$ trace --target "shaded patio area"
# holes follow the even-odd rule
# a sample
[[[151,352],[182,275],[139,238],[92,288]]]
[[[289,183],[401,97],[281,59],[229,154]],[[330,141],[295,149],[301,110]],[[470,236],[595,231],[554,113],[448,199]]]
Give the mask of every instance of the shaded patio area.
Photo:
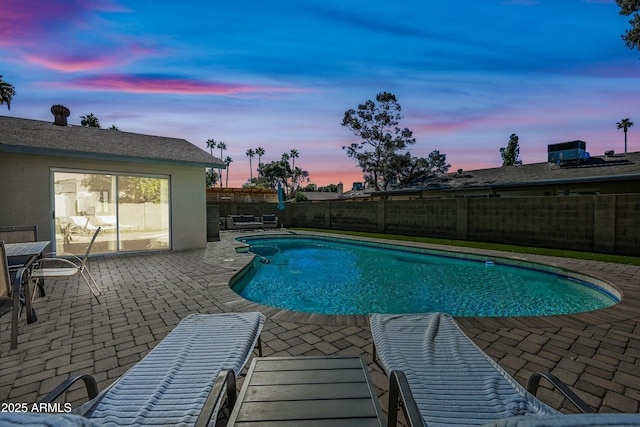
[[[84,373],[94,374],[101,390],[135,364],[186,316],[192,313],[214,313],[236,311],[262,311],[267,317],[262,337],[265,356],[333,355],[365,355],[383,407],[387,406],[388,381],[377,365],[372,362],[372,339],[366,317],[317,315],[280,310],[251,303],[234,294],[228,287],[229,280],[252,260],[253,255],[236,253],[235,248],[242,246],[235,240],[246,232],[220,232],[220,242],[210,242],[206,249],[148,254],[94,257],[88,266],[104,290],[99,305],[86,287],[76,280],[47,282],[45,298],[37,296],[34,305],[39,321],[29,325],[21,318],[18,350],[9,350],[9,321],[6,315],[0,319],[0,401],[33,404],[69,376]],[[640,405],[640,267],[615,264],[502,253],[506,256],[546,263],[591,275],[608,282],[623,292],[623,302],[612,308],[584,314],[543,318],[457,318],[472,340],[523,385],[533,371],[550,371],[571,386],[585,401],[599,412],[639,412]],[[559,395],[543,388],[537,396],[562,412],[576,412],[570,403],[564,403]],[[84,389],[69,392],[64,401],[76,406],[85,398]],[[448,248],[452,250],[479,253],[483,251]]]

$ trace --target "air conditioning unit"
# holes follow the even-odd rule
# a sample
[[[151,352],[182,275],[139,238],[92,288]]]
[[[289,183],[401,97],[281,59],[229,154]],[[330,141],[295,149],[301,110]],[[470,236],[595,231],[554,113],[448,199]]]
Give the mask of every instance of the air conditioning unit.
[[[571,163],[578,163],[587,159],[591,156],[589,154],[586,150],[586,142],[579,140],[566,142],[555,144],[548,144],[548,161],[556,163],[560,165]]]

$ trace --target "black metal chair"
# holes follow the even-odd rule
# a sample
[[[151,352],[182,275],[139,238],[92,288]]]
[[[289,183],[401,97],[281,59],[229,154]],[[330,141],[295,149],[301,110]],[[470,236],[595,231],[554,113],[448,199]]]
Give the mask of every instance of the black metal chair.
[[[9,273],[9,267],[4,242],[0,241],[0,316],[11,312],[12,317],[11,324],[11,349],[17,349],[18,325],[21,302],[22,290],[22,286],[29,286],[29,273],[34,263],[29,263],[21,268],[17,271],[13,280]]]

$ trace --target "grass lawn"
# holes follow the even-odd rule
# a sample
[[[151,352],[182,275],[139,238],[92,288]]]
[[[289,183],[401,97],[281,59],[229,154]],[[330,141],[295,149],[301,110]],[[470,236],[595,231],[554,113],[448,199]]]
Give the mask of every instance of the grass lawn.
[[[516,253],[530,254],[578,259],[607,262],[640,266],[640,257],[607,254],[566,250],[533,247],[501,244],[483,242],[443,239],[401,235],[335,230],[307,228],[292,228],[298,230],[320,232],[356,236],[415,242],[482,249],[505,251]]]

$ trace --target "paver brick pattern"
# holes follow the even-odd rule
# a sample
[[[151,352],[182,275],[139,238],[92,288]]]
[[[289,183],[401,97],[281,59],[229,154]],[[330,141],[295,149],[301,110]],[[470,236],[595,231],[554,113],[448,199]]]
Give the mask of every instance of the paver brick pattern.
[[[0,317],[0,402],[35,403],[70,375],[93,374],[101,390],[110,384],[141,359],[185,317],[192,313],[216,313],[234,311],[262,311],[268,317],[262,335],[264,356],[357,354],[365,357],[382,406],[387,409],[388,378],[372,360],[372,340],[366,317],[312,315],[276,309],[251,303],[234,294],[227,286],[232,277],[251,262],[252,255],[236,253],[235,248],[242,245],[234,239],[242,233],[222,232],[220,242],[210,242],[205,249],[176,252],[97,257],[90,259],[89,268],[103,288],[100,304],[93,298],[84,284],[75,280],[51,280],[46,283],[46,297],[37,296],[34,303],[39,322],[29,325],[21,318],[18,350],[9,350],[9,316]],[[475,343],[524,385],[533,371],[541,370],[553,372],[576,390],[579,395],[599,412],[639,412],[640,405],[640,304],[636,304],[627,317],[597,324],[575,322],[573,317],[564,324],[546,327],[504,324],[499,320],[459,319],[462,327]],[[585,269],[606,278],[618,279],[640,289],[640,267],[568,260],[554,260],[559,264],[575,270]],[[542,388],[538,397],[565,413],[576,412],[575,408],[550,389]],[[61,399],[76,406],[85,401],[85,392],[79,386]],[[543,257],[531,257],[538,261],[554,261]]]

